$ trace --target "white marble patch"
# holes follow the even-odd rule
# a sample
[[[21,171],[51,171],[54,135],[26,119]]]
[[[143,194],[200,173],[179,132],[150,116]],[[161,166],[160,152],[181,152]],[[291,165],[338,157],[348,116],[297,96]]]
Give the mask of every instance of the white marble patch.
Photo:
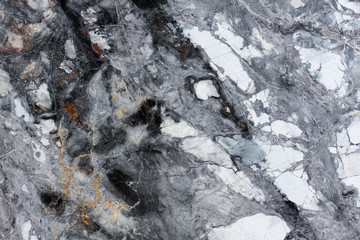
[[[342,182],[346,184],[348,186],[350,186],[355,187],[360,193],[360,176],[353,176],[355,177],[351,177],[343,179]],[[360,198],[358,195],[357,200],[357,207],[360,207]]]
[[[67,39],[64,46],[65,50],[66,56],[71,59],[75,59],[76,57],[76,52],[74,43],[72,39],[68,39],[68,41]]]
[[[300,0],[291,0],[290,3],[294,8],[299,8],[305,6],[304,2],[303,2]]]
[[[42,109],[46,110],[50,110],[52,106],[50,95],[47,84],[44,83],[40,85],[38,90],[36,90],[29,92],[29,94],[33,102],[35,102],[37,106],[38,106]]]
[[[0,96],[5,96],[11,89],[10,81],[10,77],[8,73],[4,70],[0,68]]]
[[[17,99],[14,99],[15,108],[15,112],[16,116],[23,118],[25,122],[29,122],[30,118],[30,115],[29,114],[23,106],[20,99],[19,98],[15,98]]]
[[[47,0],[27,0],[28,6],[35,10],[44,9],[49,8],[49,1]]]
[[[208,138],[204,137],[196,137],[194,138],[190,138],[184,139],[180,145],[181,148],[185,151],[193,155],[203,161],[206,162],[218,164],[225,167],[229,168],[233,168],[234,167],[231,159],[230,156],[215,143]]]
[[[350,139],[350,142],[354,144],[360,144],[360,117],[356,117],[351,123],[347,129],[348,135]]]
[[[239,58],[234,54],[232,49],[228,46],[217,39],[208,31],[200,31],[198,27],[190,25],[191,24],[181,23],[184,31],[184,35],[190,38],[193,43],[202,47],[211,60],[211,64],[213,68],[217,71],[222,80],[225,80],[227,76],[242,90],[248,93],[253,93],[255,89],[254,81],[252,80],[244,69],[241,63]]]
[[[358,2],[349,0],[338,0],[337,2],[344,7],[345,7],[349,9],[350,9],[356,13],[360,13],[360,4]]]
[[[283,135],[287,137],[288,138],[298,137],[301,136],[302,132],[300,128],[297,126],[291,123],[286,122],[281,120],[276,120],[271,123],[271,127],[272,131],[276,136]]]
[[[214,17],[215,22],[213,26],[214,30],[215,28],[214,34],[219,40],[223,41],[236,53],[243,58],[247,60],[249,60],[255,57],[262,57],[263,55],[260,50],[255,47],[252,45],[244,46],[244,39],[240,36],[236,35],[236,32],[228,22],[223,14],[216,14]]]
[[[208,168],[221,178],[223,182],[227,185],[227,187],[251,200],[255,199],[256,201],[260,202],[264,202],[265,200],[265,196],[261,189],[257,188],[256,186],[251,183],[250,179],[246,176],[244,172],[240,171],[236,172],[232,169],[230,169],[213,165],[208,165]]]
[[[171,137],[182,138],[199,135],[199,131],[189,125],[184,121],[176,122],[170,118],[166,118],[161,125],[161,129],[162,133],[164,133],[171,136]]]
[[[31,222],[30,220],[26,222],[22,225],[22,236],[23,240],[29,240],[31,227],[32,227]]]
[[[15,50],[19,51],[23,50],[24,46],[23,38],[22,35],[14,33],[14,32],[7,31],[8,38],[8,42],[12,48],[17,49]]]
[[[60,65],[59,68],[62,69],[68,74],[72,73],[74,65],[72,62],[73,61],[68,60],[63,61]]]
[[[41,120],[39,124],[35,125],[41,130],[42,134],[48,134],[53,131],[57,128],[55,123],[53,119],[43,119],[45,120]]]
[[[263,48],[263,52],[266,54],[270,54],[273,49],[274,49],[274,45],[268,42],[263,38],[258,30],[259,29],[253,28],[252,30],[252,34],[255,39],[261,46]]]
[[[345,89],[341,89],[339,88],[344,88],[343,83],[344,72],[346,68],[342,61],[341,56],[337,54],[332,52],[322,51],[310,48],[296,47],[300,54],[301,61],[304,63],[310,63],[311,65],[310,69],[310,73],[318,79],[320,83],[324,85],[327,89],[333,91],[339,89],[339,97],[346,93]]]
[[[94,24],[97,20],[97,14],[94,8],[90,7],[86,10],[87,11],[83,10],[81,11],[81,15],[85,21],[86,24],[90,25],[94,25]]]
[[[211,97],[220,97],[220,96],[216,88],[213,84],[212,80],[203,80],[194,84],[194,88],[195,92],[197,98],[201,100],[206,100],[210,98]]]
[[[271,216],[260,213],[250,216],[244,217],[229,225],[224,227],[212,228],[208,234],[209,240],[283,240],[290,231],[290,229],[287,225],[285,221],[280,218],[276,216]]]
[[[221,40],[225,41],[235,52],[240,53],[243,47],[244,39],[240,36],[236,35],[234,30],[231,25],[227,22],[224,15],[218,13],[213,17],[216,22],[213,27],[217,29],[214,31],[214,35],[218,37],[220,41]]]
[[[297,163],[303,160],[304,156],[302,152],[298,150],[294,149],[290,147],[286,147],[279,145],[273,145],[269,142],[265,141],[261,139],[255,139],[255,141],[263,150],[266,154],[266,163],[267,165],[266,170],[270,176],[276,177],[291,167],[292,167]]]
[[[269,106],[268,98],[269,96],[269,89],[264,89],[266,90],[263,90],[259,92],[258,93],[253,95],[249,100],[251,103],[255,103],[257,100],[262,102],[264,108],[268,108]]]
[[[286,195],[288,199],[296,204],[301,207],[308,210],[315,210],[313,211],[319,210],[318,205],[319,201],[316,195],[316,191],[308,184],[306,180],[308,179],[306,172],[302,172],[302,177],[295,173],[291,172],[286,172],[277,177],[274,183],[280,190],[284,194]]]
[[[347,154],[341,155],[341,159],[343,166],[343,171],[340,172],[343,174],[339,174],[339,177],[342,178],[346,178],[356,176],[360,176],[360,153],[350,153],[352,154]]]
[[[102,50],[109,50],[110,48],[110,47],[106,38],[106,35],[100,33],[96,31],[89,31],[90,38],[92,43],[97,44],[98,48]]]
[[[269,123],[270,121],[270,117],[269,115],[265,113],[261,113],[258,115],[249,102],[250,101],[244,101],[244,102],[247,107],[248,112],[249,114],[249,118],[254,124],[254,126],[263,125],[261,124]]]

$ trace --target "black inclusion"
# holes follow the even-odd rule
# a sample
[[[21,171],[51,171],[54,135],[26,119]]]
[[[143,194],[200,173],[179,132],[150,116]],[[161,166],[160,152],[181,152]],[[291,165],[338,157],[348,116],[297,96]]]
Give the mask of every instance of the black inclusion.
[[[107,175],[108,178],[111,183],[124,199],[125,202],[130,205],[134,205],[139,199],[137,194],[130,186],[129,188],[128,182],[131,181],[131,177],[125,173],[118,169],[112,169]]]
[[[156,1],[154,0],[132,0],[132,1],[137,7],[141,9],[154,8],[156,5]]]
[[[116,146],[124,144],[126,141],[127,134],[126,131],[121,128],[115,128],[107,126],[104,126],[100,127],[101,138],[99,142],[94,148],[95,152],[105,153],[115,148]]]
[[[63,198],[61,195],[55,192],[44,192],[40,194],[40,198],[43,204],[44,204],[51,209],[55,209],[57,215],[61,215],[64,211],[65,210],[65,206]]]
[[[147,130],[154,133],[157,133],[159,129],[162,122],[161,113],[160,103],[158,103],[154,100],[150,99],[144,102],[143,102],[139,108],[136,113],[135,113],[126,119],[127,123],[132,126],[135,126],[148,124]]]

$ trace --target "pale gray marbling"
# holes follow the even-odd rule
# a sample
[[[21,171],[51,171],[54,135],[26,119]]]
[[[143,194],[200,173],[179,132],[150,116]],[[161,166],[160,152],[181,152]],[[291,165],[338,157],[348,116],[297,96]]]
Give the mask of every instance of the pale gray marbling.
[[[199,0],[2,0],[0,7],[0,238],[13,240],[74,239],[114,239],[291,240],[360,240],[360,108],[360,2],[348,0],[260,0],[229,0],[225,1]]]

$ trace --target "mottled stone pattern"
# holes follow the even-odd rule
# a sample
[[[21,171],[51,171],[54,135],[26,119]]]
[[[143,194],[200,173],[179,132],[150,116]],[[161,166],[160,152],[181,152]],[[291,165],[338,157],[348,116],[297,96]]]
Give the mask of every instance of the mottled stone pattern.
[[[0,8],[0,238],[14,240],[76,239],[253,240],[353,240],[360,239],[360,27],[360,2],[349,0],[225,0],[1,0]]]

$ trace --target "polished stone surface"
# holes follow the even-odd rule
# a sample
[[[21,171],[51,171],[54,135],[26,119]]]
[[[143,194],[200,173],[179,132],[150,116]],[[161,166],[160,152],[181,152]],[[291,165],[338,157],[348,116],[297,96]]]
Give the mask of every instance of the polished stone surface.
[[[13,240],[74,239],[112,239],[291,240],[355,240],[360,238],[360,40],[360,2],[348,0],[272,0],[230,0],[226,1],[194,0],[2,0],[0,7],[0,238]]]

